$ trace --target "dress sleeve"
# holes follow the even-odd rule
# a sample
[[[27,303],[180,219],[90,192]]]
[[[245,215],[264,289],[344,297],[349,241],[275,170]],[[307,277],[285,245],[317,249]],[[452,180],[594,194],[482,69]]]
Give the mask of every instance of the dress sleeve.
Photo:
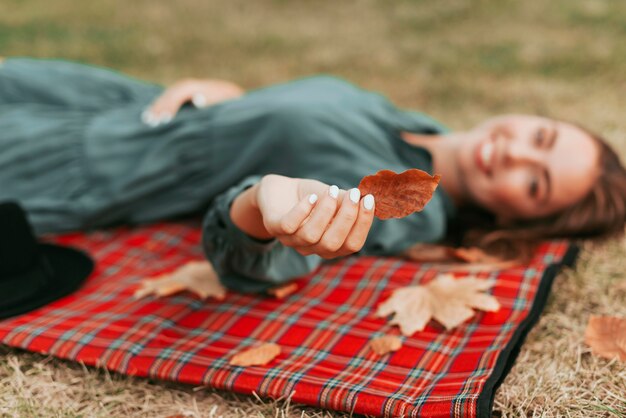
[[[202,228],[202,244],[206,258],[211,262],[223,285],[229,289],[244,293],[253,293],[262,292],[270,288],[311,272],[320,265],[323,259],[316,255],[303,256],[294,249],[284,245],[276,239],[266,240],[259,240],[248,235],[238,228],[232,221],[230,217],[230,207],[235,197],[248,188],[260,181],[262,176],[256,175],[246,178],[238,184],[232,187],[216,197],[212,202],[204,217]]]

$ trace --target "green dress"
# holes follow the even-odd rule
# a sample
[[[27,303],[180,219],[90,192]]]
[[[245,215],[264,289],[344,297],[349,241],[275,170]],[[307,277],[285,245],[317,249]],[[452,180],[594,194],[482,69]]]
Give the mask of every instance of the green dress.
[[[304,256],[274,240],[259,242],[237,229],[229,218],[229,208],[235,196],[268,173],[315,179],[347,189],[357,186],[362,177],[384,169],[400,172],[413,167],[432,172],[431,156],[425,149],[406,143],[399,132],[444,133],[446,128],[425,114],[398,109],[381,94],[366,91],[336,77],[314,76],[247,92],[244,96],[201,109],[185,105],[171,123],[152,128],[141,122],[141,113],[164,89],[160,86],[139,81],[110,70],[64,61],[12,58],[0,65],[0,200],[14,199],[22,203],[37,234],[89,229],[124,223],[141,224],[200,211],[204,213],[202,246],[227,288],[254,293],[312,271],[324,260],[316,255]],[[424,210],[404,218],[382,221],[375,218],[361,255],[394,255],[418,242],[436,242],[444,237],[449,219],[454,215],[454,206],[440,186]]]

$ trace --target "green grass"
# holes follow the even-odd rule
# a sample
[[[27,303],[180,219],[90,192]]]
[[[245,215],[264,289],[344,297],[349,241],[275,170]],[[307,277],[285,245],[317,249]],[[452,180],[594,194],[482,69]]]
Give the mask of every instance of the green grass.
[[[626,2],[610,0],[436,0],[252,0],[109,0],[105,1],[47,0],[3,0],[0,4],[0,55],[13,56],[59,57],[115,68],[134,76],[166,84],[188,76],[230,79],[249,89],[316,73],[329,73],[345,77],[366,88],[382,92],[399,105],[429,113],[454,129],[467,128],[494,114],[510,112],[539,113],[578,122],[605,135],[622,153],[626,154],[624,109],[626,93]],[[528,340],[513,371],[496,396],[496,409],[504,416],[618,416],[625,411],[623,366],[590,357],[581,337],[589,311],[626,315],[619,297],[610,291],[612,282],[623,277],[625,245],[620,243],[587,251],[578,272],[559,276],[546,314]],[[42,360],[41,356],[5,349],[4,357],[22,360],[23,374],[0,360],[0,415],[103,416],[119,414],[143,416],[142,401],[152,398],[153,412],[163,416],[180,413],[182,404],[206,414],[211,405],[220,405],[219,414],[272,416],[284,406],[268,405],[226,393],[208,395],[203,391],[122,377],[112,380],[104,373],[73,368],[66,362]],[[77,400],[59,395],[64,404],[46,410],[44,404],[52,400],[44,392],[60,385]],[[322,416],[324,412],[296,408],[289,416]],[[12,399],[13,410],[3,410],[3,400]]]

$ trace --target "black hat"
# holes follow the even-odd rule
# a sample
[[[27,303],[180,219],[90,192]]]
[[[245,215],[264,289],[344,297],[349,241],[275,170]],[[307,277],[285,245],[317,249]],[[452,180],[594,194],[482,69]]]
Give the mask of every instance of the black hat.
[[[93,270],[94,264],[92,259],[82,251],[67,247],[44,243],[38,243],[24,211],[18,203],[11,201],[0,203],[0,318],[5,318],[25,313],[54,301],[75,291]]]

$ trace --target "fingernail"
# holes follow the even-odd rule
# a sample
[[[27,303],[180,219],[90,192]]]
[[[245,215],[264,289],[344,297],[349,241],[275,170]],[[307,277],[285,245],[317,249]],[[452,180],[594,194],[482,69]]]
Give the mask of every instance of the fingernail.
[[[318,197],[316,194],[311,194],[309,197],[309,202],[310,204],[314,204],[317,201]]]
[[[147,125],[148,125],[151,127],[157,127],[159,124],[159,120],[155,117],[153,116],[149,116],[147,121]]]
[[[356,204],[359,201],[360,197],[360,190],[357,188],[352,188],[349,193],[349,197],[352,202]]]
[[[166,113],[162,115],[159,121],[161,123],[166,124],[172,121],[173,118],[171,114],[167,113]]]
[[[331,197],[336,199],[338,196],[339,191],[338,186],[334,185],[332,185],[329,190],[329,193]]]
[[[364,206],[367,210],[371,210],[373,208],[374,204],[374,199],[373,195],[369,194],[365,196],[364,201]]]
[[[207,101],[205,96],[201,93],[197,93],[192,96],[192,102],[195,107],[200,108],[206,106]]]
[[[148,124],[149,121],[152,116],[151,112],[148,110],[144,110],[141,115],[141,119],[143,123]]]
[[[155,127],[157,126],[159,121],[157,117],[151,112],[147,110],[142,113],[142,122],[151,127]]]

